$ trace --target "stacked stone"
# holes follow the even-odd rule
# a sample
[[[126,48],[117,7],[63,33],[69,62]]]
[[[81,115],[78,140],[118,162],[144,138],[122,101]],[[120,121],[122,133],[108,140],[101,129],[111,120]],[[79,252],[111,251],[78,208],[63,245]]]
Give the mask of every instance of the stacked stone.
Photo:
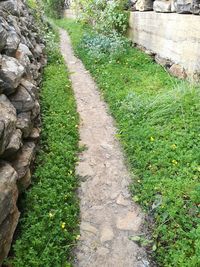
[[[131,7],[132,11],[153,11],[167,13],[171,13],[173,12],[181,14],[192,14],[199,15],[200,13],[200,0],[155,0],[157,1],[149,0],[131,0]]]
[[[40,82],[42,68],[45,64],[44,49],[44,45],[40,37],[33,18],[25,3],[20,0],[10,0],[4,1],[0,0],[0,267],[3,260],[8,254],[15,229],[17,225],[19,217],[19,212],[16,204],[18,197],[20,191],[27,188],[31,182],[31,165],[34,159],[36,143],[39,137],[40,113],[40,106],[38,100],[38,86]]]

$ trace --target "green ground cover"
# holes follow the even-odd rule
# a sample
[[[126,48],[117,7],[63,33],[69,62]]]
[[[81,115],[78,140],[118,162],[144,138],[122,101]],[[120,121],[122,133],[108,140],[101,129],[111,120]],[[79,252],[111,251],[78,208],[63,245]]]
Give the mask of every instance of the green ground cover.
[[[10,261],[13,267],[53,267],[70,266],[71,256],[71,252],[76,242],[78,235],[79,205],[76,194],[78,183],[75,173],[75,165],[77,160],[78,142],[79,138],[77,125],[79,120],[76,110],[76,106],[67,71],[62,57],[54,40],[58,42],[58,35],[56,38],[52,33],[48,37],[49,42],[48,51],[49,58],[47,66],[44,71],[43,81],[40,93],[40,99],[42,111],[42,137],[40,150],[37,158],[36,167],[31,188],[25,192],[20,204],[24,208],[20,220],[20,231],[16,242],[13,246],[14,256]]]
[[[200,266],[200,226],[199,222],[200,216],[200,185],[199,180],[200,172],[200,86],[193,86],[188,83],[171,77],[162,67],[158,65],[148,56],[135,48],[128,46],[123,53],[119,53],[112,58],[105,52],[104,56],[98,57],[83,41],[85,33],[91,34],[91,30],[83,25],[69,20],[61,20],[56,22],[60,26],[66,29],[70,33],[75,51],[95,79],[116,120],[119,131],[117,135],[123,145],[133,176],[133,181],[131,188],[134,200],[139,203],[154,219],[154,223],[152,231],[153,247],[153,253],[159,266],[194,267]]]

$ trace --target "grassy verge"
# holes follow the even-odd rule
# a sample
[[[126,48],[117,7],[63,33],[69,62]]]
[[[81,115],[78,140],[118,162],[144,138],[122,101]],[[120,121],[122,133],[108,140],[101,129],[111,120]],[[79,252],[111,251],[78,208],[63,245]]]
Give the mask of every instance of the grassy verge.
[[[44,76],[40,94],[42,113],[42,132],[41,149],[38,156],[36,170],[34,174],[32,187],[26,192],[21,204],[24,210],[20,220],[20,234],[14,246],[14,258],[11,260],[12,266],[19,267],[41,267],[45,266],[52,267],[70,266],[71,252],[76,240],[78,233],[78,222],[79,206],[75,191],[77,187],[77,179],[75,175],[75,164],[77,159],[78,141],[79,138],[77,126],[78,122],[78,116],[76,112],[76,106],[73,94],[64,62],[61,56],[56,43],[51,41],[56,37],[50,33],[49,40],[51,40],[48,51],[49,57],[49,62],[44,72]]]
[[[83,61],[87,69],[91,72],[110,107],[111,111],[117,122],[119,131],[118,136],[122,143],[133,173],[133,182],[131,186],[133,197],[154,219],[154,226],[151,234],[155,244],[153,248],[159,266],[170,266],[193,267],[200,266],[200,226],[199,222],[200,192],[200,151],[199,147],[200,139],[200,89],[187,83],[171,77],[162,67],[154,63],[151,58],[138,50],[129,46],[123,54],[111,61],[108,55],[102,60],[95,60],[84,46],[80,45],[83,34],[89,30],[82,25],[69,20],[63,20],[56,22],[62,27],[68,30],[71,36],[73,45],[77,54]]]

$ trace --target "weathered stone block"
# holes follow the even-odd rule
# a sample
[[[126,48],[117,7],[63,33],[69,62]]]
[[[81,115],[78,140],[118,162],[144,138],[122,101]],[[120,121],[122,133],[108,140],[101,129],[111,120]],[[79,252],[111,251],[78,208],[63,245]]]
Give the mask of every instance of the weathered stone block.
[[[193,0],[176,0],[175,2],[176,12],[180,14],[187,14],[191,13],[192,1]]]
[[[0,79],[1,79],[0,83],[0,87],[2,87],[4,91],[5,94],[8,95],[12,94],[15,91],[18,86],[23,75],[25,70],[23,66],[19,63],[17,59],[4,55],[2,57],[0,72]]]
[[[18,1],[12,0],[9,0],[5,1],[0,1],[0,8],[1,8],[10,14],[11,14],[15,16],[19,16],[20,12],[19,13]]]
[[[13,168],[12,166],[7,163],[4,162],[0,162],[0,224],[2,223],[9,214],[13,212],[16,206],[16,202],[18,197],[18,193],[16,183],[18,176],[16,172]]]
[[[136,8],[136,10],[141,11],[149,11],[153,10],[153,1],[151,0],[138,0],[135,6]]]
[[[6,41],[6,45],[4,49],[6,54],[6,55],[10,56],[14,56],[16,51],[18,48],[20,42],[20,38],[13,27],[10,27],[10,29],[8,33],[8,36]]]
[[[0,267],[3,261],[3,260],[8,254],[15,229],[18,222],[19,216],[19,212],[16,206],[16,204],[18,196],[18,191],[16,183],[18,176],[16,172],[9,164],[4,162],[0,162]]]
[[[5,29],[4,30],[4,26],[3,28],[1,24],[0,25],[0,52],[3,50],[6,44],[7,38],[7,33]]]
[[[157,12],[160,12],[167,13],[171,12],[171,1],[156,1],[158,0],[154,1],[153,6],[153,10]]]
[[[14,233],[17,226],[20,214],[17,208],[18,207],[16,207],[13,213],[9,214],[7,217],[0,226],[0,267],[3,262],[3,261],[7,256],[9,252],[11,245]]]
[[[191,12],[194,14],[199,15],[200,13],[200,0],[193,0],[192,3],[191,8]]]
[[[16,158],[12,163],[13,168],[15,169],[18,175],[18,179],[19,179],[23,178],[26,174],[30,166],[30,165],[34,158],[35,154],[35,147],[36,147],[34,142],[26,142],[21,149],[17,154]]]
[[[17,112],[18,113],[30,111],[34,108],[35,104],[33,99],[29,93],[23,86],[19,86],[15,94],[13,94],[10,96],[10,100],[14,107],[16,108]]]
[[[12,136],[16,128],[17,117],[16,116],[16,111],[14,107],[5,95],[0,95],[0,138],[0,154],[1,156],[4,152],[11,139]]]
[[[19,113],[17,116],[17,122],[16,127],[21,130],[24,138],[27,138],[30,134],[33,128],[33,124],[31,118],[31,112],[26,112],[24,113]]]
[[[6,149],[3,155],[4,158],[12,158],[21,147],[22,145],[22,133],[20,129],[17,129],[13,134],[7,147],[6,148]]]

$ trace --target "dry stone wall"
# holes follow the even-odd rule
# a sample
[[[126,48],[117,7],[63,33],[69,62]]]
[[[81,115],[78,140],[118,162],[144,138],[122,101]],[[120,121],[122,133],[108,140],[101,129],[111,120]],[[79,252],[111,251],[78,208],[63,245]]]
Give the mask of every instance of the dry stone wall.
[[[41,80],[41,72],[45,63],[44,48],[43,42],[38,32],[33,15],[26,5],[24,0],[8,0],[4,1],[0,0],[0,267],[4,258],[8,255],[14,232],[16,228],[20,214],[16,204],[20,191],[25,189],[31,184],[31,166],[34,159],[36,146],[40,131],[40,106],[38,100],[38,87]]]

